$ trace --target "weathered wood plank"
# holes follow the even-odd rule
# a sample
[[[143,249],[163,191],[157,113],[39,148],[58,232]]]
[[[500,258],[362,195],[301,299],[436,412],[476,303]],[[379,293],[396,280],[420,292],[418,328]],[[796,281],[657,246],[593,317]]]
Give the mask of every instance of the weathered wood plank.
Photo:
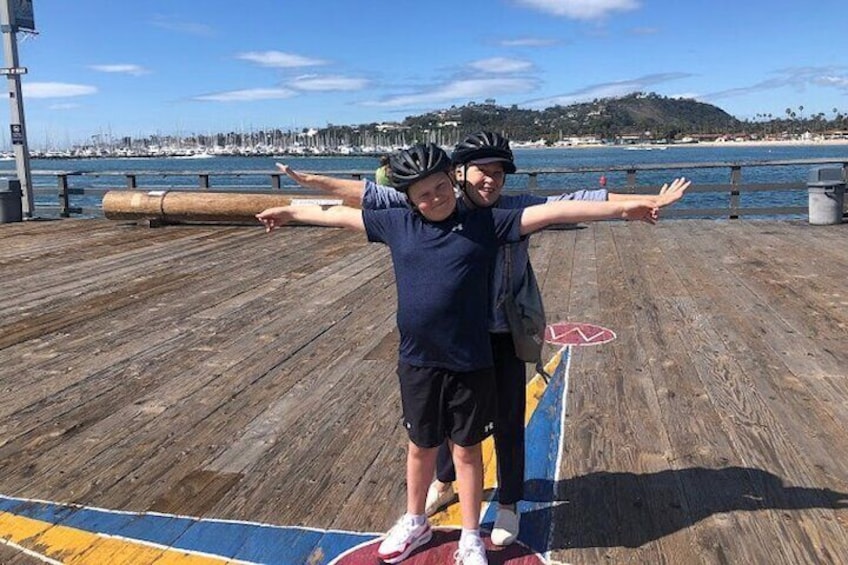
[[[574,242],[576,238],[578,230],[545,231],[531,237],[530,253],[540,287],[542,291],[546,313],[549,323],[567,320],[568,304],[572,275],[572,266],[575,256]]]
[[[664,355],[666,344],[657,333],[662,314],[655,302],[654,291],[646,274],[650,254],[662,234],[655,228],[643,225],[625,226],[614,224],[598,225],[598,246],[605,252],[598,256],[599,298],[604,318],[614,324],[619,337],[609,345],[613,363],[608,379],[616,403],[614,419],[617,428],[609,441],[620,444],[621,453],[629,460],[627,467],[635,471],[633,481],[624,481],[628,488],[619,494],[621,508],[629,501],[632,506],[620,518],[623,545],[628,548],[638,545],[656,552],[637,555],[637,560],[697,563],[699,557],[689,531],[679,527],[688,519],[682,505],[683,490],[681,484],[665,477],[671,455],[671,445],[663,416],[657,375],[665,372]],[[632,559],[632,550],[618,550],[614,560]],[[642,245],[632,245],[633,233],[643,235]],[[658,538],[655,532],[667,532],[673,535]]]
[[[822,490],[821,476],[800,452],[810,453],[810,438],[795,443],[786,437],[793,437],[797,418],[777,418],[771,413],[781,405],[760,393],[769,391],[766,383],[778,380],[780,373],[769,375],[762,383],[750,381],[751,376],[770,369],[780,356],[772,355],[757,361],[769,348],[767,342],[749,349],[743,345],[763,339],[760,328],[774,325],[775,320],[763,320],[757,330],[738,335],[754,318],[745,307],[746,297],[730,301],[730,308],[717,306],[738,294],[740,286],[731,272],[725,270],[720,261],[707,262],[707,258],[715,253],[716,234],[695,239],[689,233],[681,233],[677,239],[688,253],[675,252],[682,266],[679,272],[686,288],[697,289],[693,294],[694,302],[685,313],[683,327],[689,327],[695,336],[704,331],[703,337],[690,341],[695,347],[694,359],[701,379],[720,415],[723,429],[727,432],[741,461],[757,471],[749,471],[754,491],[764,508],[796,507],[798,495],[788,486],[810,487],[801,506],[810,509],[801,515],[826,515],[833,504]],[[780,533],[758,550],[747,547],[739,547],[747,553],[760,554],[770,545],[781,544],[785,555],[796,562],[829,561],[833,555],[830,544],[844,545],[845,531],[832,520],[823,520],[812,532],[801,519],[799,527],[773,516],[772,522]],[[761,532],[769,521],[755,520],[750,527]],[[720,546],[725,553],[732,535],[728,534]],[[823,532],[829,542],[821,545],[815,538]],[[737,514],[733,520],[753,519]],[[737,292],[727,294],[727,288],[735,288]],[[741,346],[745,351],[733,351]],[[814,408],[808,405],[806,412]]]
[[[739,513],[716,522],[727,526],[718,529],[709,524],[723,508],[715,505],[715,494],[710,492],[713,484],[732,492],[756,492],[756,487],[749,475],[756,475],[757,470],[744,468],[745,455],[738,453],[723,421],[723,403],[711,399],[713,367],[722,362],[703,350],[694,360],[687,356],[688,351],[710,341],[692,330],[692,322],[681,318],[675,309],[687,300],[687,286],[677,278],[670,264],[663,262],[658,248],[663,240],[649,237],[638,230],[630,230],[627,238],[621,239],[624,270],[637,280],[648,280],[650,287],[639,297],[637,309],[646,315],[639,327],[639,335],[654,357],[653,379],[658,385],[660,408],[657,413],[665,422],[672,444],[679,447],[669,453],[669,460],[675,462],[675,475],[680,485],[680,498],[670,503],[671,508],[686,508],[686,520],[669,515],[671,528],[691,522],[698,553],[708,562],[723,555],[733,560],[753,559],[767,549],[773,536],[779,536],[780,523],[770,525],[768,519],[754,522],[745,514]],[[733,510],[745,502],[728,496],[726,510]],[[681,559],[677,551],[665,552],[674,563]],[[692,378],[692,367],[704,375],[701,380]],[[730,529],[735,532],[731,535],[720,534]],[[667,359],[669,354],[676,354],[676,360]],[[652,247],[655,252],[639,253]]]
[[[66,318],[76,318],[77,331],[41,335],[35,347],[22,347],[19,353],[13,348],[8,351],[12,359],[17,355],[20,369],[31,363],[39,363],[40,367],[32,366],[34,370],[53,371],[59,359],[68,364],[74,363],[77,356],[89,356],[92,350],[90,343],[97,343],[95,353],[102,355],[131,342],[136,342],[155,328],[177,328],[185,314],[182,307],[188,308],[197,315],[210,308],[219,310],[221,302],[244,293],[244,288],[252,288],[255,280],[265,279],[270,286],[269,292],[287,282],[288,278],[301,278],[301,273],[280,277],[269,276],[263,265],[256,265],[247,254],[240,254],[218,267],[223,271],[214,281],[204,273],[210,267],[201,261],[196,265],[199,270],[193,278],[184,280],[185,286],[169,287],[154,301],[126,300],[126,296],[131,295],[128,285],[147,271],[143,266],[138,275],[128,275],[127,281],[114,285],[100,303],[100,310],[93,312],[80,312],[77,302],[71,297],[57,296],[49,306],[51,312],[47,321],[56,319],[60,325]],[[333,261],[336,254],[318,253],[319,247],[313,247],[310,240],[294,252],[284,247],[279,259],[296,266],[296,272],[307,268],[314,269]],[[88,285],[100,287],[96,269],[88,280]],[[113,294],[122,305],[120,310],[111,301]],[[329,243],[322,238],[317,237],[317,246]],[[36,331],[38,326],[32,325],[30,331]],[[307,267],[317,261],[317,267]],[[106,364],[109,359],[101,359],[101,363]],[[46,351],[46,356],[37,351]],[[110,268],[108,264],[100,266]]]
[[[222,412],[223,424],[231,426],[243,413],[230,414],[229,408],[221,411],[219,407],[224,400],[234,396],[248,384],[255,387],[260,384],[269,370],[290,355],[296,356],[303,348],[304,338],[309,342],[339,323],[333,319],[310,324],[310,318],[301,318],[301,324],[292,323],[304,312],[293,309],[266,327],[244,328],[231,334],[236,336],[229,344],[219,343],[215,355],[203,350],[193,352],[186,365],[182,363],[187,356],[183,354],[179,364],[170,363],[163,369],[164,379],[152,390],[160,400],[145,400],[128,405],[126,410],[104,420],[98,427],[108,430],[111,419],[124,420],[135,433],[119,441],[117,456],[107,449],[89,461],[94,466],[99,460],[122,459],[132,455],[132,446],[147,445],[152,440],[137,437],[144,430],[149,436],[167,438],[166,429],[191,430],[202,422],[203,415],[210,412]],[[275,303],[267,302],[264,306],[265,314],[241,317],[248,323],[266,317],[268,312],[285,307],[287,301],[308,305],[311,301],[292,296],[286,300]],[[380,296],[372,296],[366,287],[359,286],[356,292],[383,305],[388,310],[369,309],[384,320],[390,315],[392,302]],[[67,439],[55,447],[71,458],[79,457],[79,450]],[[316,281],[324,278],[320,272],[311,277],[306,277],[300,281],[304,288],[316,288]],[[238,400],[255,407],[268,400],[246,395]],[[253,383],[234,381],[242,374],[259,374]],[[62,467],[68,465],[67,461],[54,451],[55,466]],[[328,362],[327,358],[310,351],[317,366]],[[109,465],[110,476],[119,477],[120,464]],[[331,305],[315,313],[320,316],[338,311]],[[175,465],[166,460],[164,466],[170,471],[174,471]],[[335,348],[342,349],[347,345],[339,339]],[[79,471],[82,477],[92,474],[84,468]],[[159,416],[164,411],[171,420]],[[109,401],[103,404],[107,407],[115,403]],[[354,279],[350,285],[357,285],[358,280]],[[156,465],[149,460],[144,465]],[[345,328],[340,328],[339,333],[344,334]],[[337,287],[338,292],[347,292]]]

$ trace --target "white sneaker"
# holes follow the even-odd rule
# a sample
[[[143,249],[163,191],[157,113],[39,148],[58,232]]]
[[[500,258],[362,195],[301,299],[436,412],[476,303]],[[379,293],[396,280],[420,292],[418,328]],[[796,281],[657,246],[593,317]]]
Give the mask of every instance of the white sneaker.
[[[456,495],[454,491],[452,483],[442,483],[438,481],[433,481],[428,488],[425,505],[425,514],[428,516],[435,514],[439,509],[456,499]]]
[[[461,539],[458,550],[454,554],[455,565],[488,565],[485,547],[481,538],[477,537],[473,537],[468,539],[463,543]]]
[[[495,522],[491,535],[492,544],[499,546],[504,546],[512,544],[516,539],[519,533],[520,520],[520,516],[517,512],[499,505]]]
[[[417,548],[429,542],[432,537],[432,532],[429,522],[425,520],[423,524],[416,526],[413,519],[410,515],[404,514],[388,532],[378,549],[378,557],[384,562],[390,564],[398,563],[407,557]]]

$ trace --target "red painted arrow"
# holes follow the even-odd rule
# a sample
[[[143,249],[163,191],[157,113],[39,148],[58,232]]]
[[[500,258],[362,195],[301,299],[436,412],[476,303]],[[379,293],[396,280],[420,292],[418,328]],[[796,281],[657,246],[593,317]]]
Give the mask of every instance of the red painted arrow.
[[[611,341],[616,338],[616,334],[612,331],[606,328],[592,324],[584,323],[558,322],[554,324],[548,325],[545,332],[545,341],[551,344],[565,346],[577,346],[600,345]]]

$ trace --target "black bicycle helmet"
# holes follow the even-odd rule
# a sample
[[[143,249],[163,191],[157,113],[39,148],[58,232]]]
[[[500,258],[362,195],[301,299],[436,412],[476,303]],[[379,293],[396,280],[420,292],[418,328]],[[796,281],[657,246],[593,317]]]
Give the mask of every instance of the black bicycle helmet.
[[[469,135],[457,144],[452,154],[451,159],[453,165],[467,164],[474,161],[486,160],[490,162],[503,162],[504,173],[516,173],[513,154],[509,146],[509,141],[498,133],[487,131],[481,131]]]
[[[433,143],[427,144],[417,144],[407,149],[400,150],[391,154],[389,164],[393,186],[401,192],[406,192],[412,184],[435,173],[446,172],[450,169],[450,160],[445,151]]]

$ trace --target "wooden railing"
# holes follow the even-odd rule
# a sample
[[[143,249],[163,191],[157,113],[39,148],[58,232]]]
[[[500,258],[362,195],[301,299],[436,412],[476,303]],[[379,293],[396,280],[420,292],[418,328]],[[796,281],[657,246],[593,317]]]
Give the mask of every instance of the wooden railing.
[[[659,184],[647,182],[639,184],[640,177],[655,176],[659,172],[666,173],[669,180],[683,171],[714,169],[727,169],[727,182],[696,184],[690,188],[684,201],[663,213],[665,217],[736,218],[747,216],[786,216],[808,214],[807,206],[742,206],[742,194],[762,192],[806,192],[807,186],[805,175],[801,174],[793,182],[745,182],[743,170],[766,167],[811,167],[821,165],[842,166],[843,179],[848,178],[848,158],[842,159],[809,159],[769,161],[696,163],[671,163],[520,170],[513,176],[526,179],[520,184],[511,179],[507,190],[525,190],[541,195],[559,194],[567,190],[549,187],[562,184],[556,181],[540,184],[540,177],[554,178],[597,173],[624,176],[623,184],[606,186],[609,191],[636,194],[650,194],[659,191]],[[89,196],[100,198],[109,190],[132,189],[238,192],[283,191],[288,194],[315,198],[321,194],[299,188],[283,174],[277,171],[256,170],[212,171],[101,171],[97,172],[38,170],[32,173],[36,182],[35,195],[58,195],[56,206],[38,206],[36,212],[49,211],[65,218],[73,214],[96,216],[103,214],[97,205],[82,205],[74,202],[75,197]],[[726,205],[691,206],[693,194],[711,194],[728,196]],[[319,172],[326,175],[358,179],[372,176],[372,170],[332,170]],[[263,178],[268,181],[227,184],[225,179],[242,179]],[[80,186],[96,180],[112,179],[116,181],[105,186]],[[57,189],[48,188],[51,176]],[[163,184],[162,179],[173,181]]]

